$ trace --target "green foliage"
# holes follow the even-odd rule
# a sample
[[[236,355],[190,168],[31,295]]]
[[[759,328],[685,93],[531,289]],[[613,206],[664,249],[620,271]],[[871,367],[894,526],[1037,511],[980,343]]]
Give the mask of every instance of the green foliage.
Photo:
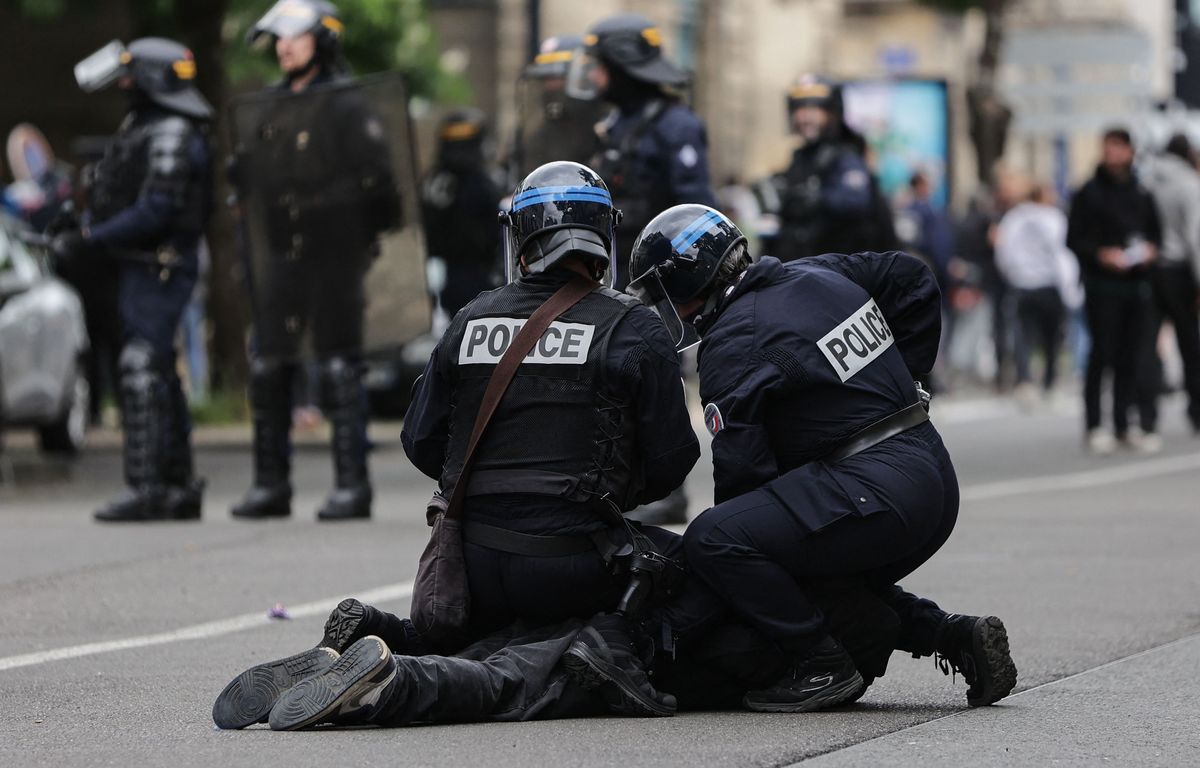
[[[469,100],[471,94],[464,78],[444,72],[440,65],[440,47],[422,0],[336,0],[345,28],[344,46],[347,60],[354,71],[361,74],[394,69],[401,70],[408,75],[412,94],[440,101],[461,102]],[[232,0],[225,22],[226,61],[231,80],[236,84],[252,81],[266,82],[279,76],[271,51],[253,50],[244,45],[245,33],[275,0]]]
[[[26,15],[39,18],[51,18],[56,17],[62,13],[66,7],[66,0],[19,0],[18,5],[21,11]]]
[[[964,13],[973,9],[982,8],[987,4],[986,0],[919,0],[922,4],[933,7],[946,12]]]

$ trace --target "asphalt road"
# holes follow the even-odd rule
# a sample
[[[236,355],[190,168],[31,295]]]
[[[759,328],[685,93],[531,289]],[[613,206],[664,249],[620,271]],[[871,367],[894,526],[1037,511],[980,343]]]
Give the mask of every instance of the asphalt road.
[[[986,710],[966,710],[964,684],[938,673],[932,661],[894,656],[889,671],[852,710],[807,715],[689,714],[666,720],[612,719],[276,734],[263,730],[215,732],[209,715],[213,697],[233,675],[254,662],[312,646],[329,609],[343,596],[360,595],[403,614],[417,555],[427,536],[421,513],[431,485],[405,462],[393,425],[375,428],[376,519],[369,523],[318,525],[312,517],[332,474],[326,453],[317,445],[304,445],[297,454],[298,503],[292,520],[256,524],[231,521],[226,510],[250,480],[244,430],[206,432],[198,465],[211,484],[202,523],[107,528],[91,523],[89,511],[120,486],[119,456],[110,436],[72,465],[44,461],[20,437],[10,438],[0,484],[0,766],[478,765],[482,766],[787,765],[811,759],[815,765],[1095,765],[1101,763],[1175,766],[1200,762],[1200,440],[1186,433],[1179,401],[1164,406],[1165,452],[1152,458],[1125,453],[1105,460],[1082,455],[1074,403],[1025,415],[1001,400],[940,404],[933,414],[955,457],[965,495],[958,528],[946,547],[904,585],[957,612],[997,614],[1006,620],[1019,673],[1019,693]],[[694,513],[711,499],[704,462],[689,481]],[[292,610],[292,621],[268,620],[265,613],[277,602]]]

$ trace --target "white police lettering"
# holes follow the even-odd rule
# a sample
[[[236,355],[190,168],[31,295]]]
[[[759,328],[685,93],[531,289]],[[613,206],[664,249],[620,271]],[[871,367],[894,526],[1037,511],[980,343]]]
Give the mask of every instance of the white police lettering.
[[[843,383],[855,375],[892,345],[894,340],[893,335],[875,301],[871,299],[821,339],[817,344]]]
[[[468,323],[460,345],[458,361],[459,365],[478,364],[497,364],[514,339],[526,320],[522,318],[493,317],[474,319]],[[562,365],[582,365],[586,362],[594,334],[595,326],[579,323],[553,322],[525,358],[526,363]]]

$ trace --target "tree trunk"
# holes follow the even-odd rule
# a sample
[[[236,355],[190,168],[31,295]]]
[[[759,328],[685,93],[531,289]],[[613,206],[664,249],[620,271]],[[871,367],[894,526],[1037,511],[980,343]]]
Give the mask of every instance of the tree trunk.
[[[969,132],[976,151],[977,173],[980,183],[990,188],[994,185],[995,167],[1004,152],[1012,111],[1002,100],[996,89],[996,79],[1004,33],[1004,16],[1009,0],[984,0],[985,28],[984,43],[980,52],[976,80],[968,89]]]

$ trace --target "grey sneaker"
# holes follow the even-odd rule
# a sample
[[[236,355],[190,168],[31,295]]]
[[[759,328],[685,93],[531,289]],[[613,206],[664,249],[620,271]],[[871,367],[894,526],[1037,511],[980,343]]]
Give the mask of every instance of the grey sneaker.
[[[326,671],[340,656],[334,649],[318,647],[296,655],[252,667],[234,678],[217,697],[212,711],[214,723],[221,729],[240,729],[258,723],[267,723],[270,711],[281,695],[305,678]]]
[[[351,725],[367,724],[367,717],[379,702],[387,686],[396,676],[396,665],[386,644],[378,637],[368,636],[351,645],[335,663],[322,673],[306,678],[283,694],[270,711],[269,722],[272,730],[297,730],[324,723]]]

